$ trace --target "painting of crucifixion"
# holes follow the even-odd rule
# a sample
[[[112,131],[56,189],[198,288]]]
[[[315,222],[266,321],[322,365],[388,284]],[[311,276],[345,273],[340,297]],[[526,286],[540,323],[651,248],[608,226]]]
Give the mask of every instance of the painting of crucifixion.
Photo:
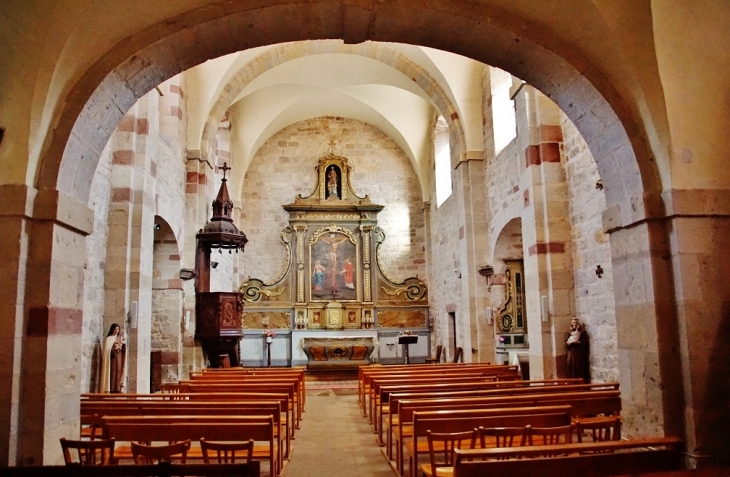
[[[310,279],[312,300],[335,301],[357,300],[356,284],[357,272],[356,247],[345,234],[333,232],[321,235],[311,246],[311,272]]]

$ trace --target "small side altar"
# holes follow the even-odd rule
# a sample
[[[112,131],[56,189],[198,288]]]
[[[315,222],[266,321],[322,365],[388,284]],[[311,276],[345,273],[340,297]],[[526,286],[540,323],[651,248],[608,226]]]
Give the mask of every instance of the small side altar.
[[[302,348],[308,359],[307,364],[307,369],[357,369],[358,366],[370,364],[370,356],[375,347],[374,338],[367,336],[311,336],[302,338]]]

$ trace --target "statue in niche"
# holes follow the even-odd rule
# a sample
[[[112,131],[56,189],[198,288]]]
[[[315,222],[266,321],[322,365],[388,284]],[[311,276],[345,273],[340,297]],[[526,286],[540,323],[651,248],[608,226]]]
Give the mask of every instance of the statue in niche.
[[[327,176],[326,199],[336,199],[340,198],[339,189],[339,176],[337,166],[331,165],[327,171]]]
[[[101,386],[100,392],[104,393],[121,393],[126,375],[126,342],[118,324],[113,323],[103,343]]]
[[[590,383],[589,348],[589,338],[584,326],[577,317],[571,320],[570,335],[566,342],[567,352],[567,373],[569,378],[582,378],[586,383]]]

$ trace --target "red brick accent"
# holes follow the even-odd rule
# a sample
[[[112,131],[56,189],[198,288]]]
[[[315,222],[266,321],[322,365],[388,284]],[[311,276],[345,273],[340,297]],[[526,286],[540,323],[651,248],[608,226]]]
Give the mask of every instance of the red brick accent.
[[[547,243],[537,243],[533,245],[528,248],[528,252],[531,257],[537,254],[560,253],[565,253],[565,244],[561,242],[549,242]]]
[[[562,142],[563,140],[562,127],[559,125],[539,125],[539,136],[542,142]]]
[[[540,157],[543,163],[560,163],[560,152],[559,143],[548,142],[539,144],[540,150]]]
[[[124,115],[117,125],[117,130],[121,132],[135,132],[135,118],[130,115]]]
[[[524,207],[528,207],[530,204],[530,196],[529,189],[528,189],[524,191],[523,196],[523,205]]]
[[[425,263],[425,259],[421,259],[423,258],[419,259],[414,259],[413,262],[415,264],[423,264]]]
[[[538,145],[530,145],[525,149],[526,166],[528,167],[532,165],[538,165],[541,163],[540,158],[540,153]]]
[[[117,165],[132,165],[134,160],[134,152],[131,150],[119,150],[113,152],[112,164]]]
[[[207,182],[207,178],[205,173],[199,173],[198,176],[198,183],[202,185],[206,184]]]
[[[163,351],[161,354],[161,365],[175,365],[180,363],[180,352],[167,352]]]
[[[128,202],[131,200],[132,190],[129,188],[113,188],[111,192],[111,198],[112,202]]]
[[[181,258],[179,254],[172,254],[168,256],[169,261],[170,260],[180,260],[180,258]]]
[[[29,337],[46,337],[56,335],[64,335],[81,334],[82,330],[83,314],[81,310],[56,307],[36,307],[29,310],[28,322],[26,334]]]
[[[172,116],[175,116],[179,118],[177,119],[182,119],[183,113],[181,108],[177,106],[171,106],[171,108],[170,112]]]
[[[184,93],[182,89],[179,85],[173,85],[175,84],[171,85],[170,84],[169,92],[175,94],[179,94],[181,98],[184,97]]]
[[[181,279],[169,279],[168,282],[168,289],[177,289],[182,290],[183,288],[183,280]]]
[[[186,193],[197,193],[198,189],[198,184],[196,183],[187,183],[186,186]]]
[[[451,119],[455,121],[455,120],[459,119],[459,116],[457,112],[455,112],[451,114]]]
[[[514,185],[512,190],[514,194],[515,193],[519,191],[519,185]]]
[[[145,118],[139,118],[141,119],[137,119],[136,126],[136,133],[140,135],[147,135],[149,130],[149,124],[147,119]]]
[[[197,183],[198,179],[198,173],[194,171],[190,172],[190,171],[186,173],[186,182],[189,183]]]

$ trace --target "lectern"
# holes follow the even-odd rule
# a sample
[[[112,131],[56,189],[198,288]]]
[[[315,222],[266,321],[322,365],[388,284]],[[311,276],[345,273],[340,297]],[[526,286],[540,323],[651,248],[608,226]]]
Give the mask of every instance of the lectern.
[[[398,344],[404,345],[404,350],[405,364],[409,364],[409,345],[416,343],[418,339],[418,335],[400,335],[398,338]]]

